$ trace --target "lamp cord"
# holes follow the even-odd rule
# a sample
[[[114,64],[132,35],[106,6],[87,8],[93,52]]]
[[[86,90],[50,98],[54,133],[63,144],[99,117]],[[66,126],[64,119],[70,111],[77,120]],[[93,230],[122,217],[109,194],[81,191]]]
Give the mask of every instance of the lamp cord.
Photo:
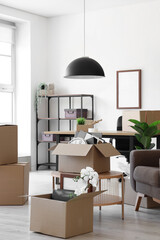
[[[86,7],[85,4],[85,0],[84,1],[84,57],[85,55],[85,33],[86,35],[85,30],[86,30],[85,27],[85,21],[86,19],[85,12],[86,8],[85,10]]]

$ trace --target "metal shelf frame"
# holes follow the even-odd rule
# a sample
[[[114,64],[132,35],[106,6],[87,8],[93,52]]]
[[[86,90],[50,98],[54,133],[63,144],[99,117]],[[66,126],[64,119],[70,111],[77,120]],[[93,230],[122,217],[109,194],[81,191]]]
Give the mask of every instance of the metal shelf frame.
[[[88,94],[73,94],[69,95],[61,95],[45,96],[41,96],[39,97],[46,98],[48,102],[48,116],[45,118],[40,118],[38,117],[38,113],[36,110],[36,169],[37,171],[39,167],[43,165],[44,166],[48,166],[48,169],[51,169],[51,166],[55,166],[56,167],[56,171],[58,171],[58,156],[56,156],[56,163],[51,163],[50,160],[50,151],[48,151],[48,156],[47,163],[39,163],[39,149],[40,143],[45,143],[48,145],[48,149],[50,148],[50,144],[55,142],[55,141],[49,142],[43,142],[38,139],[39,132],[38,127],[39,129],[39,122],[44,120],[48,122],[48,129],[46,130],[50,131],[50,121],[54,121],[54,120],[58,121],[58,129],[56,130],[60,131],[60,121],[67,120],[69,121],[69,130],[71,130],[71,122],[77,119],[60,118],[60,99],[63,98],[68,98],[68,105],[70,110],[72,107],[72,103],[71,105],[72,99],[73,98],[80,98],[80,102],[81,116],[82,118],[82,113],[84,102],[83,104],[83,99],[88,97],[91,98],[91,114],[92,114],[91,118],[86,118],[89,120],[94,120],[94,95]],[[52,98],[56,98],[58,101],[57,100],[58,108],[58,117],[56,118],[50,118],[50,101]],[[59,138],[56,142],[60,142],[60,140]]]

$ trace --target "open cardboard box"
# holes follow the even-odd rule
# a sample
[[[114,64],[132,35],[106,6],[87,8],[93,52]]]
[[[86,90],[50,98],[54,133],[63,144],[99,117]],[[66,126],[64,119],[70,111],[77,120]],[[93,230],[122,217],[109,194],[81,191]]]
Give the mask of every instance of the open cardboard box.
[[[17,136],[17,126],[15,125],[0,125],[0,165],[5,164],[17,163],[18,157],[18,153]]]
[[[97,192],[94,192],[80,195],[66,202],[51,199],[51,194],[40,195],[31,197],[31,211],[30,230],[32,231],[54,236],[58,237],[67,238],[94,231],[93,230],[93,197],[98,195],[102,193],[101,191]]]
[[[160,111],[156,110],[158,111],[153,110],[149,111],[133,110],[135,111],[125,111],[123,112],[122,123],[122,130],[124,131],[137,132],[129,126],[133,125],[135,125],[127,120],[131,119],[135,119],[141,122],[148,122],[146,123],[150,124],[155,121],[160,120]],[[160,124],[156,127],[158,127],[159,130],[160,128]]]
[[[29,178],[29,163],[19,163],[15,164],[11,164],[5,165],[0,166],[0,205],[24,205],[28,198],[27,196],[28,194]]]
[[[110,143],[96,144],[65,144],[59,143],[55,148],[55,146],[49,150],[53,150],[52,154],[57,155],[59,155],[59,171],[68,172],[78,173],[82,170],[81,169],[87,167],[85,166],[89,166],[99,173],[110,171],[110,157],[113,156],[120,155],[120,154]]]

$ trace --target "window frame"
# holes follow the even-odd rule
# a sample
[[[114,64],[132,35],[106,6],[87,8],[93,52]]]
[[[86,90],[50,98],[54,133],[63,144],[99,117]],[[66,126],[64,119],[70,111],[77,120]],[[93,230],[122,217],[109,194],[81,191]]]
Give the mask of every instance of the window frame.
[[[12,25],[9,26],[7,23],[6,27],[9,27],[14,29],[13,33],[13,37],[14,41],[11,43],[11,56],[6,54],[0,54],[0,56],[12,57],[11,58],[11,84],[1,84],[0,82],[0,92],[12,93],[12,122],[11,122],[12,124],[16,122],[16,107],[15,109],[16,103],[16,48],[15,35],[16,35],[15,31],[16,27]],[[12,24],[14,24],[13,22]],[[4,25],[5,27],[5,24]]]

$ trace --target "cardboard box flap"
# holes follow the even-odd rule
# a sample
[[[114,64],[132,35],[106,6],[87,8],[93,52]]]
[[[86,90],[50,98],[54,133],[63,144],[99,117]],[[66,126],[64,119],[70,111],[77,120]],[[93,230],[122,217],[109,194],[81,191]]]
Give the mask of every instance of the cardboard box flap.
[[[0,127],[9,126],[15,126],[17,125],[11,124],[6,124],[0,123]]]
[[[103,144],[99,144],[93,145],[104,155],[102,156],[108,157],[120,155],[119,151],[113,147],[110,143],[107,143]]]
[[[58,144],[56,148],[54,149],[56,150],[53,150],[52,154],[57,155],[75,156],[87,156],[87,155],[92,147],[92,145],[86,144]]]
[[[56,145],[52,146],[52,147],[47,150],[50,151],[54,150],[57,146],[58,145]]]
[[[95,196],[99,195],[107,190],[103,190],[105,191],[99,191],[87,193],[82,194],[74,198],[73,198],[66,203],[68,203],[78,200],[82,199],[91,198],[95,197]]]

